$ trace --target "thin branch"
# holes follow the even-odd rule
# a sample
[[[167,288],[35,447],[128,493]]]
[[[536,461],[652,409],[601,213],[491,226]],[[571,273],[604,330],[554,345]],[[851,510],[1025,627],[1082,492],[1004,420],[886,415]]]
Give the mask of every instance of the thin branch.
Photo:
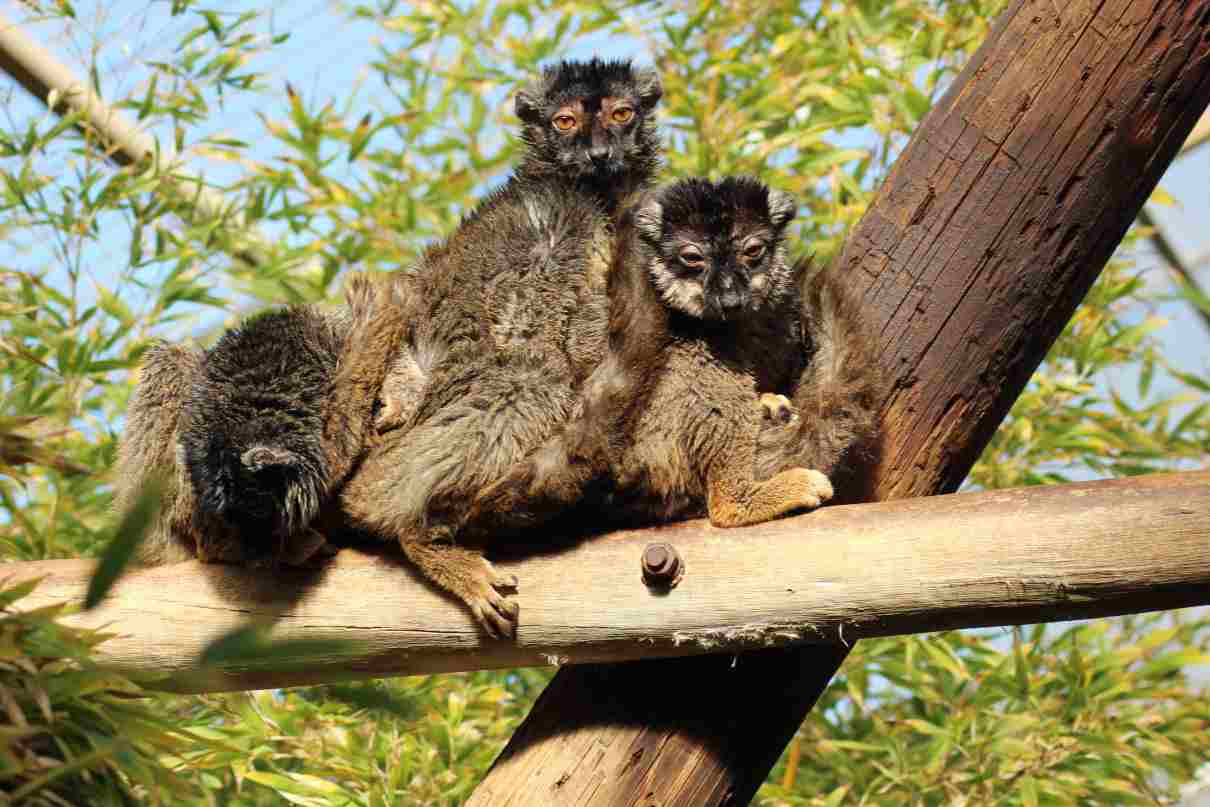
[[[220,219],[231,236],[231,251],[235,257],[254,267],[267,263],[274,250],[273,242],[251,227],[221,194],[205,185],[201,178],[182,167],[180,156],[162,147],[154,138],[98,96],[93,89],[12,21],[0,13],[0,68],[9,74],[28,91],[60,115],[74,113],[102,142],[105,156],[120,166],[152,165],[163,180],[162,188],[177,200],[186,202],[195,219]],[[314,268],[316,258],[308,259],[308,269]]]
[[[1168,238],[1164,230],[1154,218],[1145,206],[1139,212],[1138,220],[1143,226],[1152,229],[1152,234],[1148,237],[1162,258],[1177,276],[1177,282],[1191,290],[1200,299],[1209,299],[1205,291],[1200,285],[1191,267],[1185,264],[1179,253]],[[1188,301],[1205,328],[1210,332],[1210,313],[1192,301]]]
[[[623,531],[522,559],[503,560],[499,565],[520,577],[521,628],[516,642],[485,640],[463,607],[422,581],[404,564],[346,549],[323,572],[266,574],[261,570],[187,563],[132,572],[121,580],[101,608],[69,617],[73,623],[119,633],[98,647],[99,658],[135,673],[173,676],[167,686],[196,692],[299,685],[355,678],[534,665],[645,659],[811,643],[851,643],[859,638],[965,627],[1024,624],[1210,603],[1210,471],[1060,486],[944,496],[918,500],[826,507],[814,513],[744,529],[718,530],[699,520],[652,530]],[[272,637],[286,640],[349,640],[354,647],[311,654],[284,671],[250,661],[205,671],[198,658],[208,643],[252,618],[272,624]],[[8,564],[6,576],[19,579],[47,576],[22,607],[81,600],[93,567],[92,561],[63,560]],[[640,557],[653,539],[672,544],[685,563],[684,576],[672,590],[649,589],[640,578]]]

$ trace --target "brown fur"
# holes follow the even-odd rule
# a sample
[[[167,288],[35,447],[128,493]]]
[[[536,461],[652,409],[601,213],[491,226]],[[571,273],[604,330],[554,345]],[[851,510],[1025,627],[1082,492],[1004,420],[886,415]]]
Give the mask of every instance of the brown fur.
[[[120,513],[130,506],[150,477],[160,476],[167,482],[156,520],[142,544],[138,559],[147,564],[171,563],[195,556],[205,561],[254,562],[264,559],[262,535],[251,541],[236,528],[202,511],[182,453],[182,429],[187,428],[191,396],[208,395],[204,379],[205,351],[162,345],[154,347],[146,357],[128,413],[115,473],[115,507]],[[408,309],[392,283],[371,283],[362,276],[353,276],[346,289],[348,309],[326,313],[315,307],[299,308],[293,316],[316,318],[343,344],[322,412],[323,433],[321,446],[327,477],[317,499],[326,498],[351,470],[372,427],[373,409],[379,387],[401,339]],[[323,539],[309,524],[323,502],[318,500],[303,523],[277,536],[271,547],[270,562],[303,563],[325,547]]]
[[[877,417],[883,389],[883,374],[879,366],[872,338],[865,326],[858,306],[835,268],[812,269],[806,259],[799,266],[803,353],[810,358],[793,387],[791,401],[794,419],[774,424],[761,433],[757,462],[757,478],[765,478],[785,468],[797,465],[819,469],[833,481],[862,468],[862,452],[869,449],[877,431]]]
[[[162,344],[153,345],[144,357],[136,386],[127,411],[125,430],[119,444],[118,459],[113,474],[115,481],[114,510],[120,514],[131,508],[144,488],[159,476],[162,498],[157,514],[140,545],[138,557],[141,562],[151,564],[172,563],[193,557],[199,542],[193,519],[193,493],[178,457],[177,431],[186,393],[199,372],[205,353],[199,349]]]
[[[471,512],[480,520],[519,524],[532,523],[577,501],[590,479],[608,472],[619,487],[611,505],[660,521],[687,514],[704,505],[717,526],[737,526],[771,519],[795,509],[815,507],[833,495],[827,476],[811,468],[786,467],[758,476],[758,444],[766,419],[763,408],[776,409],[780,423],[788,411],[783,398],[767,395],[758,400],[757,390],[784,389],[804,363],[796,270],[786,265],[780,235],[794,208],[793,199],[743,179],[713,184],[691,179],[651,194],[628,219],[631,228],[622,232],[611,283],[610,351],[583,388],[579,415],[554,439],[478,497]],[[676,260],[688,248],[711,255],[706,269],[681,268]],[[742,253],[755,239],[766,248],[753,259]]]
[[[489,635],[508,636],[515,631],[518,610],[501,593],[515,581],[501,579],[471,540],[467,507],[474,496],[529,454],[569,418],[578,387],[605,353],[607,314],[606,282],[613,249],[613,216],[622,203],[647,185],[658,165],[659,145],[652,112],[662,92],[654,72],[634,70],[628,63],[595,61],[555,65],[515,99],[526,154],[514,177],[480,204],[447,240],[429,250],[416,268],[397,280],[410,286],[418,307],[398,361],[385,386],[378,441],[341,494],[341,514],[353,528],[381,539],[398,541],[423,575],[464,601]],[[565,131],[553,126],[556,117],[573,114],[576,125]],[[624,107],[634,112],[626,122],[614,120],[613,112]]]
[[[513,465],[507,474],[479,490],[466,520],[482,532],[492,532],[536,526],[581,500],[590,481],[610,474],[626,446],[625,425],[655,384],[669,343],[669,312],[649,278],[650,248],[641,241],[633,210],[626,210],[620,218],[607,286],[609,312],[606,351],[583,385],[573,417],[524,462]]]
[[[606,502],[611,509],[648,519],[666,520],[705,514],[720,527],[743,523],[762,510],[772,516],[797,495],[807,508],[815,496],[822,502],[832,497],[832,482],[862,467],[858,454],[875,436],[881,377],[871,342],[855,303],[833,270],[811,271],[805,259],[793,267],[799,292],[792,298],[800,314],[787,320],[802,325],[781,332],[752,330],[725,344],[718,340],[675,344],[666,360],[660,383],[642,407],[643,415],[634,427],[631,446],[616,473],[619,491]],[[752,407],[757,425],[742,426],[744,406]],[[748,487],[752,480],[770,480],[764,488]],[[769,392],[757,396],[757,390],[783,390],[791,397]],[[728,368],[747,368],[747,373],[730,373]],[[762,491],[748,500],[743,491]],[[792,372],[788,378],[777,372],[779,367]]]
[[[569,417],[575,390],[603,354],[606,333],[605,257],[599,253],[610,244],[610,218],[585,191],[514,180],[492,196],[444,243],[428,252],[409,284],[414,284],[421,311],[410,348],[423,357],[424,389],[407,426],[382,433],[340,495],[341,514],[353,528],[381,539],[398,541],[409,558],[431,580],[466,602],[478,621],[494,636],[513,635],[517,607],[500,594],[504,584],[476,547],[465,545],[468,501],[549,437]]]

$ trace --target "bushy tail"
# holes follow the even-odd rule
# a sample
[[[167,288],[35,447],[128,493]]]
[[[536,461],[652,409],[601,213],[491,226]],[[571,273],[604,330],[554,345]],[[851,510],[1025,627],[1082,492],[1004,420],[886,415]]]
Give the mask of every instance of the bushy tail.
[[[343,482],[364,450],[368,436],[373,428],[375,406],[387,375],[406,336],[407,325],[411,312],[408,304],[410,287],[405,277],[393,277],[376,282],[363,274],[349,276],[346,287],[346,299],[350,308],[351,324],[332,385],[324,420],[324,439],[329,483],[333,488]]]
[[[787,467],[797,466],[819,470],[831,479],[861,460],[860,452],[873,444],[882,397],[881,377],[871,336],[862,320],[858,306],[834,269],[813,269],[809,258],[800,260],[794,269],[800,277],[803,340],[808,362],[795,387],[792,399],[800,419],[787,426],[764,429],[756,468],[760,478],[766,478]]]
[[[157,483],[162,496],[156,515],[137,552],[138,561],[148,564],[171,563],[191,557],[197,549],[192,514],[194,508],[193,493],[178,456],[178,428],[187,393],[199,373],[204,353],[196,348],[157,344],[148,351],[143,360],[138,382],[128,408],[113,478],[115,487],[114,510],[116,517],[121,517],[133,507],[146,486]]]

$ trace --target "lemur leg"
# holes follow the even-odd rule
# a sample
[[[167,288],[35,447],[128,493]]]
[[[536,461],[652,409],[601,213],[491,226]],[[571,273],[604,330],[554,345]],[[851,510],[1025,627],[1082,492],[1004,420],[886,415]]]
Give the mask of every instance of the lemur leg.
[[[497,574],[479,551],[452,543],[465,539],[475,497],[546,440],[566,418],[573,394],[563,368],[538,356],[492,354],[435,372],[417,414],[416,427],[383,433],[341,492],[341,508],[353,527],[398,543],[426,577],[465,601],[483,628],[492,636],[514,636],[517,611],[498,591],[514,584]]]
[[[500,574],[481,552],[471,548],[452,545],[447,529],[423,530],[400,539],[401,546],[406,556],[428,579],[460,599],[469,607],[475,620],[493,638],[515,638],[519,614],[519,605],[502,594],[506,590],[516,590],[518,583],[516,576]]]
[[[719,527],[736,527],[768,521],[798,509],[814,509],[833,496],[832,486],[826,476],[818,471],[804,468],[792,468],[782,471],[763,481],[754,479],[755,460],[760,423],[755,420],[755,413],[764,410],[763,399],[755,409],[753,421],[735,424],[735,436],[707,468],[707,509],[712,524]]]

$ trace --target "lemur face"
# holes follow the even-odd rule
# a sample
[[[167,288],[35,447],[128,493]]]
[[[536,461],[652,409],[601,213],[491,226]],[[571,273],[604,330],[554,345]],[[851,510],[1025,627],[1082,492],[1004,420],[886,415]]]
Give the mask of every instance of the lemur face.
[[[797,200],[790,194],[773,190],[750,177],[732,177],[716,182],[700,179],[684,180],[654,191],[641,203],[635,218],[640,232],[657,253],[649,272],[667,306],[697,319],[722,321],[736,320],[764,305],[781,274],[787,273],[784,238],[785,227],[797,211]]]
[[[658,77],[652,70],[634,70],[629,62],[593,60],[586,62],[563,62],[544,71],[542,79],[534,85],[519,92],[516,98],[516,110],[523,123],[522,136],[529,150],[527,161],[531,170],[536,167],[571,178],[605,182],[638,170],[650,173],[658,162],[659,146],[654,126],[653,111],[663,92]]]

